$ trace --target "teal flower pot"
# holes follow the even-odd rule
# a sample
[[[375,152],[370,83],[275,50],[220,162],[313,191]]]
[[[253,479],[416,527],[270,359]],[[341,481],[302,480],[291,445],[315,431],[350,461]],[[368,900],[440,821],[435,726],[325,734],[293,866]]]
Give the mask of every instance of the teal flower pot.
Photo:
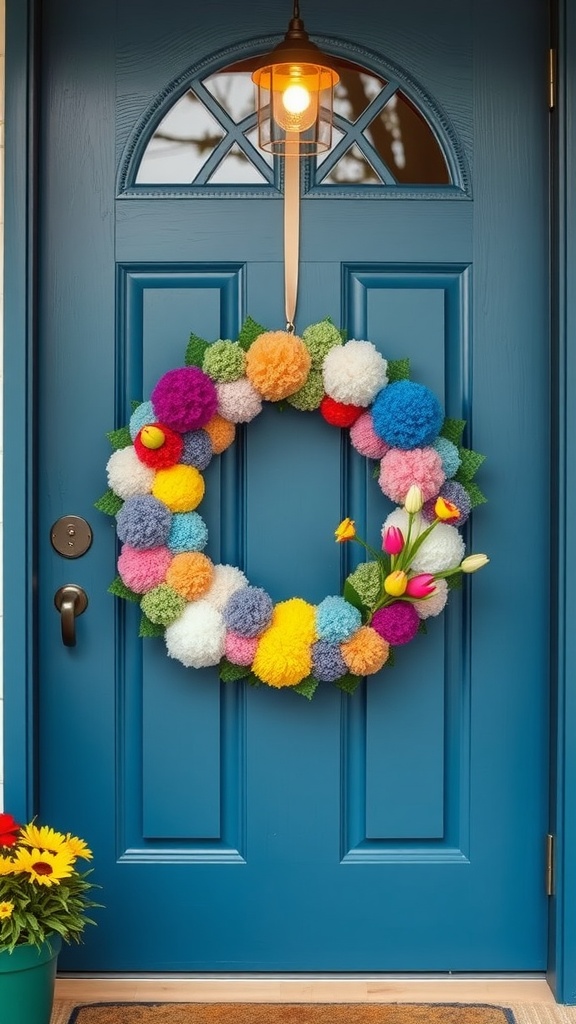
[[[57,958],[61,947],[61,937],[54,936],[39,949],[32,945],[24,945],[16,946],[13,952],[0,951],[0,1003],[2,1018],[11,1024],[50,1024],[54,995],[54,988]]]

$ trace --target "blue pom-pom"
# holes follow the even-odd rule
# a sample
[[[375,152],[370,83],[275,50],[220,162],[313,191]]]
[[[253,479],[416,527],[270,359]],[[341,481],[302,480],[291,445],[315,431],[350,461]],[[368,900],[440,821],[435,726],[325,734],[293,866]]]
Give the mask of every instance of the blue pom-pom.
[[[167,543],[168,548],[175,553],[179,553],[195,551],[202,551],[208,542],[208,529],[205,522],[196,511],[183,513],[175,513],[173,516]]]
[[[444,420],[444,414],[439,401],[432,391],[425,386],[408,380],[400,380],[389,385],[380,391],[376,397],[371,410],[374,429],[377,435],[391,447],[409,449],[430,446],[437,436]]]
[[[436,438],[432,446],[438,453],[442,461],[442,467],[447,478],[453,477],[459,469],[461,463],[461,459],[456,445],[448,439],[440,436]]]
[[[121,541],[137,549],[149,549],[165,545],[168,537],[172,520],[172,514],[163,502],[151,495],[141,495],[127,499],[117,514],[117,534]]]
[[[133,441],[144,426],[158,422],[155,416],[151,401],[145,401],[138,406],[132,415],[130,420],[129,427],[130,434]]]
[[[180,459],[181,463],[187,464],[193,466],[202,471],[208,467],[213,455],[213,450],[211,441],[207,432],[202,429],[192,431],[188,432],[183,435],[184,445],[183,451]]]
[[[333,682],[347,673],[348,669],[343,659],[338,645],[325,640],[319,640],[312,645],[312,654],[313,674],[319,681]]]
[[[361,626],[361,616],[360,611],[340,596],[328,596],[316,608],[316,626],[318,635],[321,640],[325,640],[335,643],[342,642],[350,638]]]
[[[228,629],[242,636],[249,637],[254,637],[261,633],[269,624],[272,616],[273,604],[271,597],[261,588],[248,586],[238,590],[230,596],[223,610],[223,616]]]

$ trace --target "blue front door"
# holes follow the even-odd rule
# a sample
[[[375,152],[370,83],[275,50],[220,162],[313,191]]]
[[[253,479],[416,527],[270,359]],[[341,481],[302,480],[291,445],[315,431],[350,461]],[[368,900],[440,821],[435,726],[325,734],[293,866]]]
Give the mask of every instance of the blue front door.
[[[274,168],[248,150],[220,174],[217,154],[187,178],[150,172],[152,135],[168,147],[175,139],[157,127],[191,86],[190,108],[212,119],[211,155],[232,130],[216,109],[210,75],[259,51],[258,38],[283,31],[289,12],[278,0],[262,5],[162,3],[103,0],[96,10],[87,0],[45,0],[42,25],[38,317],[38,594],[39,818],[90,840],[105,908],[83,946],[62,956],[69,971],[534,971],[545,967],[546,929],[543,852],[547,821],[548,402],[547,397],[546,109],[541,94],[547,12],[541,0],[484,3],[473,19],[471,3],[432,5],[416,0],[383,10],[381,3],[309,0],[303,17],[330,52],[358,67],[365,110],[380,89],[398,97],[389,134],[413,122],[430,147],[430,166],[409,176],[373,153],[377,141],[358,128],[363,110],[341,104],[338,137],[350,163],[307,169],[303,187],[301,283],[297,330],[329,316],[353,338],[369,339],[390,359],[410,357],[413,376],[440,395],[450,416],[468,419],[468,443],[488,455],[482,481],[491,501],[476,511],[468,549],[489,552],[492,565],[451,601],[451,611],[399,655],[395,667],[369,679],[351,696],[324,684],[311,702],[289,691],[219,683],[215,669],[192,670],[167,657],[162,639],[138,639],[139,611],[107,594],[117,558],[114,523],[92,507],[106,485],[107,431],[128,421],[131,400],[147,399],[159,376],[182,363],[188,337],[235,338],[246,314],[273,330],[284,327],[281,183]],[[341,590],[343,568],[332,530],[344,515],[352,516],[373,545],[389,509],[367,466],[318,415],[269,406],[206,471],[205,517],[214,561],[240,566],[277,601],[299,594],[314,603]],[[51,525],[70,512],[89,519],[95,542],[84,557],[67,562],[50,546]],[[85,588],[90,605],[77,624],[77,647],[63,647],[52,595],[69,581]]]

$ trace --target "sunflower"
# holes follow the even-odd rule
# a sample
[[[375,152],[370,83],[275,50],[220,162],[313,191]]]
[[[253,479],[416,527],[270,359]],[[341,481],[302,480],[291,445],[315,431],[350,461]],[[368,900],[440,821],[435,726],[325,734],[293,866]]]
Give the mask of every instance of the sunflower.
[[[59,884],[60,880],[73,874],[73,858],[64,848],[58,852],[43,851],[36,849],[19,848],[13,861],[15,871],[28,874],[30,881],[43,885],[50,886],[54,884]]]
[[[62,834],[47,826],[38,827],[33,822],[24,826],[21,830],[20,837],[20,841],[27,846],[46,850],[57,853],[61,851],[66,843],[66,837]]]
[[[10,901],[2,901],[0,904],[0,919],[8,918],[11,917],[14,909],[14,904]]]
[[[86,859],[92,859],[93,855],[91,850],[88,847],[85,841],[69,833],[66,835],[66,841],[65,845],[67,850],[71,853],[74,858],[78,857]]]
[[[8,875],[13,873],[14,869],[14,863],[11,858],[0,855],[0,876]]]

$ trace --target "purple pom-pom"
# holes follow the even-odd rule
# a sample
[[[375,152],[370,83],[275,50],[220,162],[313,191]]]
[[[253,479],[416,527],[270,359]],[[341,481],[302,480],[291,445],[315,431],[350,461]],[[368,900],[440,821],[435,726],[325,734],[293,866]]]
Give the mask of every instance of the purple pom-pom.
[[[272,617],[273,603],[269,595],[261,588],[248,586],[240,589],[231,595],[223,611],[224,620],[229,630],[245,637],[254,637],[263,631],[268,625]]]
[[[419,616],[413,605],[404,601],[397,601],[376,611],[373,616],[370,624],[375,631],[393,646],[408,643],[413,639],[419,629]]]
[[[401,380],[387,386],[378,393],[371,410],[374,432],[391,447],[409,449],[431,445],[436,438],[444,420],[444,414],[439,401],[433,392],[425,386],[408,380]]]
[[[312,647],[313,674],[320,681],[332,682],[338,679],[347,673],[348,669],[341,655],[340,648],[338,644],[323,640],[318,640]]]
[[[204,430],[200,429],[195,431],[187,432],[183,438],[185,445],[179,462],[193,466],[202,471],[208,467],[213,455],[213,449],[209,434]]]
[[[159,420],[180,433],[195,430],[208,423],[216,411],[218,402],[216,387],[210,377],[197,367],[190,366],[171,370],[162,376],[153,389],[151,399],[155,414]]]
[[[148,549],[164,546],[167,541],[172,521],[172,514],[163,502],[151,495],[141,495],[127,499],[116,516],[118,536],[122,542],[136,549]]]
[[[450,521],[450,525],[458,527],[464,524],[469,517],[471,511],[472,505],[470,497],[463,485],[456,481],[448,480],[440,487],[439,495],[454,504],[460,510],[460,516],[456,519]],[[435,518],[435,513],[434,509],[436,498],[432,498],[424,503],[422,510],[422,515],[428,522],[432,522]]]

